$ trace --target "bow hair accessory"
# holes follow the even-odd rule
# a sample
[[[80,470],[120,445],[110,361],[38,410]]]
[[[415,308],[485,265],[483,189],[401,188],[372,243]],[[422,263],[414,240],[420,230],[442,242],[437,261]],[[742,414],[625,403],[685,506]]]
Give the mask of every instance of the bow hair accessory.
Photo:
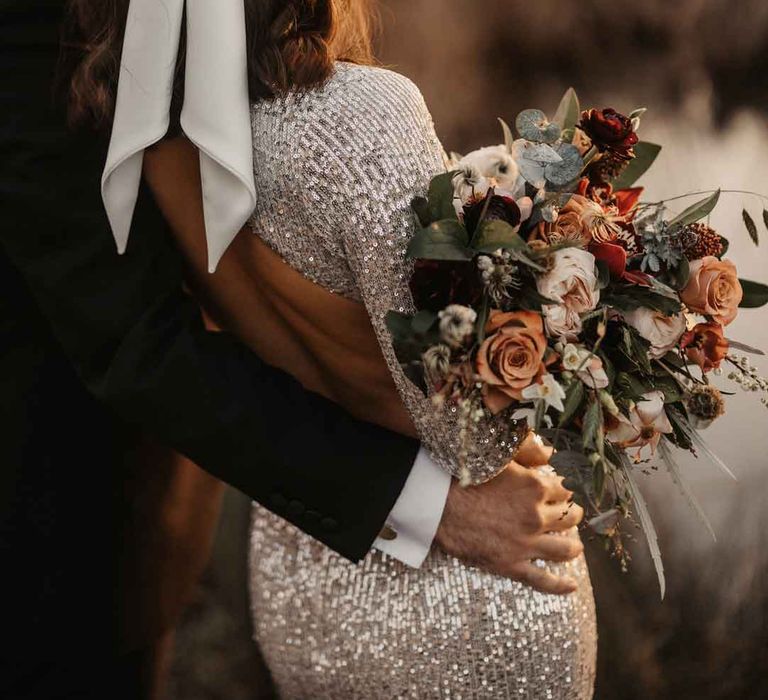
[[[244,0],[131,0],[125,32],[112,133],[101,185],[102,196],[119,254],[126,250],[141,177],[144,150],[164,137],[169,127],[171,99],[182,24],[186,5],[186,40],[185,91],[180,124],[199,152],[209,271],[213,272],[225,251],[252,213],[256,199],[254,179],[246,48]]]

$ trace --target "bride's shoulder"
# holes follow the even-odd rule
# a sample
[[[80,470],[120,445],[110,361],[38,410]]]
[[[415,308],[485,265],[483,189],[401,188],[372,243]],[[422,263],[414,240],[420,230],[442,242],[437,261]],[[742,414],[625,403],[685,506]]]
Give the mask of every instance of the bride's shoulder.
[[[420,90],[409,78],[392,70],[376,66],[361,65],[344,62],[337,62],[331,75],[322,86],[310,90],[294,91],[276,98],[256,102],[253,106],[254,116],[276,119],[285,127],[290,125],[320,128],[332,120],[337,128],[342,125],[354,131],[376,123],[385,124],[392,118],[416,126],[419,122],[426,126],[431,125],[431,117]]]
[[[327,95],[342,98],[353,95],[358,98],[363,97],[377,103],[388,101],[393,102],[400,100],[412,100],[423,102],[423,97],[419,89],[414,82],[407,77],[393,70],[377,66],[352,64],[347,62],[337,62],[333,73],[324,87]]]

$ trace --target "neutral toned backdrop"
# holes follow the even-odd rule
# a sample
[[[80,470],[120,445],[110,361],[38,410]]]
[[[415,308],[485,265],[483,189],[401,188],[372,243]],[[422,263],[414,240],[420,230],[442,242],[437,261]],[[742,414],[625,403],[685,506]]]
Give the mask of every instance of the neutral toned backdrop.
[[[500,140],[496,116],[512,121],[519,110],[533,106],[552,112],[565,88],[574,84],[584,102],[626,111],[642,106],[650,108],[642,124],[642,138],[665,144],[661,157],[644,183],[651,198],[717,187],[768,192],[768,4],[761,0],[601,0],[521,2],[517,0],[389,0],[382,6],[381,62],[411,77],[422,88],[445,148],[462,152]],[[625,575],[594,545],[590,554],[601,634],[598,698],[758,699],[768,696],[764,680],[768,671],[768,565],[765,543],[768,521],[764,506],[768,493],[768,409],[723,378],[720,387],[734,390],[729,413],[704,433],[710,443],[739,476],[734,484],[705,459],[683,458],[684,470],[718,532],[716,544],[702,529],[665,473],[644,477],[643,484],[659,529],[670,588],[663,603],[641,541],[637,543],[630,574]],[[244,583],[246,503],[230,493],[213,566],[181,630],[173,681],[174,696],[184,700],[205,700],[268,697],[248,640]],[[730,254],[743,276],[768,282],[768,232],[761,228],[762,243],[756,249],[741,225],[741,210],[745,205],[759,223],[762,205],[755,197],[725,195],[711,222],[732,241]],[[768,350],[768,310],[746,311],[728,328],[728,335]],[[755,363],[768,375],[768,362],[762,357]]]

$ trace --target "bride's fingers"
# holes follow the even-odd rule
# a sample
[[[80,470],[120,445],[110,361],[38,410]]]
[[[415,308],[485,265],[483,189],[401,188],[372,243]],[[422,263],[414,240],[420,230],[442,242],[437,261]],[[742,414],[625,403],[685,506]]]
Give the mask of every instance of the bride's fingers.
[[[554,451],[552,447],[547,446],[542,442],[541,438],[532,431],[530,431],[519,447],[515,457],[517,463],[526,467],[535,467],[548,464]]]
[[[577,584],[575,580],[568,576],[558,576],[529,562],[518,562],[513,568],[510,573],[511,578],[522,582],[541,592],[561,595],[565,595],[574,592],[577,588]]]
[[[537,538],[533,546],[533,554],[534,558],[557,562],[563,562],[571,560],[579,556],[583,551],[583,545],[580,539],[576,536],[569,536],[558,534],[547,534]]]
[[[540,508],[540,512],[543,522],[542,530],[546,532],[555,531],[562,531],[571,529],[580,523],[583,517],[583,509],[577,504],[573,502],[560,502],[555,504],[546,504]]]

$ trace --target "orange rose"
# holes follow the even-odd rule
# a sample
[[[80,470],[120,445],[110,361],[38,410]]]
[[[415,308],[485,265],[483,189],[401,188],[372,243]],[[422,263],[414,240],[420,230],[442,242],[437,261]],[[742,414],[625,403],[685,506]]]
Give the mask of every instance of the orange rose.
[[[734,264],[728,260],[720,260],[713,256],[707,256],[690,263],[690,278],[685,288],[680,295],[682,300],[692,311],[710,316],[721,325],[728,325],[736,317],[743,293]]]
[[[728,353],[729,345],[723,334],[723,327],[717,323],[699,323],[691,330],[686,332],[681,339],[681,346],[685,351],[687,358],[698,365],[704,373],[717,368]]]
[[[542,319],[539,314],[528,311],[502,312],[494,309],[490,315],[486,328],[487,337],[479,349],[476,361],[476,368],[480,379],[484,382],[483,397],[486,406],[494,415],[508,407],[513,401],[522,399],[522,390],[534,383],[545,371],[544,358],[547,348]]]

